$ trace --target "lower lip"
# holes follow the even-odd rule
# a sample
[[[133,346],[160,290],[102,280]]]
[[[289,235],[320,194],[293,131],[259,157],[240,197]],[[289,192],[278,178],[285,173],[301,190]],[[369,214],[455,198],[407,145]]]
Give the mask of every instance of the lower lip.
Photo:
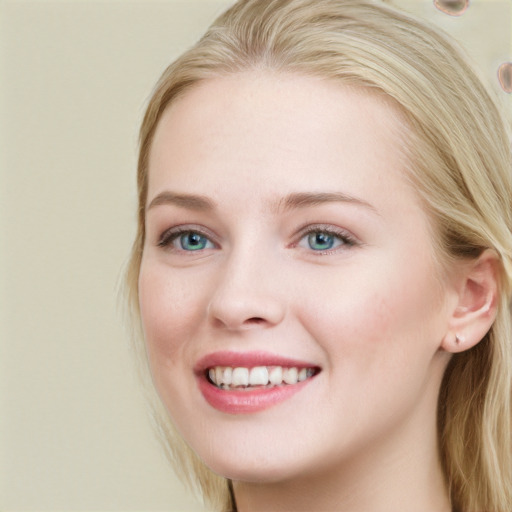
[[[209,404],[216,409],[222,412],[230,414],[243,414],[252,413],[264,410],[285,401],[301,390],[312,381],[314,377],[305,380],[296,384],[276,386],[269,388],[262,388],[251,390],[244,390],[238,391],[221,389],[210,383],[204,376],[198,377],[199,383],[199,388],[204,397]]]

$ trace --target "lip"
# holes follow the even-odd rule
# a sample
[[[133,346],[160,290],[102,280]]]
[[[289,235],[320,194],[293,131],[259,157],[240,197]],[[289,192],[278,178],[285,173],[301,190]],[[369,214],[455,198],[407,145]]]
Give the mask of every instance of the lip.
[[[194,367],[194,373],[199,374],[204,373],[207,369],[216,366],[245,367],[251,368],[258,366],[281,366],[303,368],[319,368],[317,364],[301,360],[293,359],[267,352],[261,351],[245,352],[223,351],[218,351],[207,355],[201,358]]]
[[[289,358],[266,352],[251,352],[245,353],[224,351],[209,354],[200,359],[194,369],[200,391],[207,402],[216,409],[222,412],[230,414],[245,414],[258,412],[274,406],[287,400],[300,391],[314,380],[314,376],[296,384],[276,386],[268,388],[257,388],[253,390],[227,390],[218,388],[209,381],[206,375],[209,368],[216,366],[245,367],[250,368],[257,366],[280,366],[302,368],[312,368],[319,369],[318,365],[308,362]]]

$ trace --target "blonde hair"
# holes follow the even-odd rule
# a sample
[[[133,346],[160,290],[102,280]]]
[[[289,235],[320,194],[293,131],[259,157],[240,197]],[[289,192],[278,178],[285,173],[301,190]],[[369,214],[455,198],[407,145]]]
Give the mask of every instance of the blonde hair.
[[[155,129],[163,112],[169,104],[196,84],[209,78],[256,68],[313,75],[384,93],[398,104],[411,129],[408,138],[409,173],[432,220],[437,253],[441,262],[477,257],[488,247],[498,255],[501,267],[498,315],[490,331],[474,349],[453,356],[444,377],[439,400],[438,427],[441,458],[454,510],[468,512],[510,512],[512,508],[512,456],[511,433],[512,334],[511,323],[512,263],[512,187],[510,143],[506,125],[494,101],[459,50],[440,32],[378,1],[364,0],[241,0],[217,19],[201,40],[168,68],[161,77],[150,101],[141,127],[138,172],[139,205],[137,234],[127,275],[128,294],[138,326],[138,279],[145,234],[145,210],[148,180],[148,158]],[[155,418],[171,458],[188,481],[197,484],[204,498],[213,509],[226,511],[234,508],[229,482],[209,471],[176,433],[161,403],[154,401]],[[146,359],[143,344],[141,339],[138,343],[141,359]]]

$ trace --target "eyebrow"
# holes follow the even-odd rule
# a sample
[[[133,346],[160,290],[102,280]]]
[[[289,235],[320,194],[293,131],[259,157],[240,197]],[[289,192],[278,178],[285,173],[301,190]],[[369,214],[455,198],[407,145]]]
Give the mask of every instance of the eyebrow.
[[[205,196],[188,194],[179,194],[168,191],[164,191],[153,198],[153,199],[147,207],[146,210],[162,205],[176,205],[176,206],[192,210],[201,211],[211,211],[216,207],[213,201]]]
[[[300,193],[293,193],[289,195],[277,202],[276,211],[283,210],[285,211],[290,210],[310,207],[333,202],[351,203],[365,207],[378,214],[378,212],[374,206],[364,200],[339,192],[328,192],[306,193],[302,192]],[[161,205],[174,205],[179,207],[197,211],[213,211],[217,205],[210,198],[200,195],[174,193],[170,191],[165,191],[155,196],[145,210],[148,210]]]
[[[363,200],[343,193],[335,192],[321,192],[317,193],[294,193],[289,195],[279,202],[278,209],[290,210],[291,209],[298,209],[307,207],[316,206],[327,203],[335,202],[350,203],[365,207],[378,214],[378,212],[374,206]]]

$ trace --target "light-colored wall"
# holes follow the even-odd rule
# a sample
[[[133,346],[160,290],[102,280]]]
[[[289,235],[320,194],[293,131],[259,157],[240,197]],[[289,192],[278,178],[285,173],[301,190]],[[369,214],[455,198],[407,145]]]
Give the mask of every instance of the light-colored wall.
[[[0,8],[0,511],[200,511],[186,495],[167,464],[150,429],[131,358],[129,346],[116,305],[116,288],[135,228],[135,196],[134,177],[137,129],[145,101],[157,77],[171,59],[195,40],[219,11],[231,2],[219,0],[145,1],[20,1],[1,1]],[[512,58],[511,39],[512,0],[473,0],[470,10],[460,18],[450,18],[436,11],[429,0],[401,0],[397,2],[434,19],[456,35],[464,38],[486,73],[493,81],[497,63]]]

